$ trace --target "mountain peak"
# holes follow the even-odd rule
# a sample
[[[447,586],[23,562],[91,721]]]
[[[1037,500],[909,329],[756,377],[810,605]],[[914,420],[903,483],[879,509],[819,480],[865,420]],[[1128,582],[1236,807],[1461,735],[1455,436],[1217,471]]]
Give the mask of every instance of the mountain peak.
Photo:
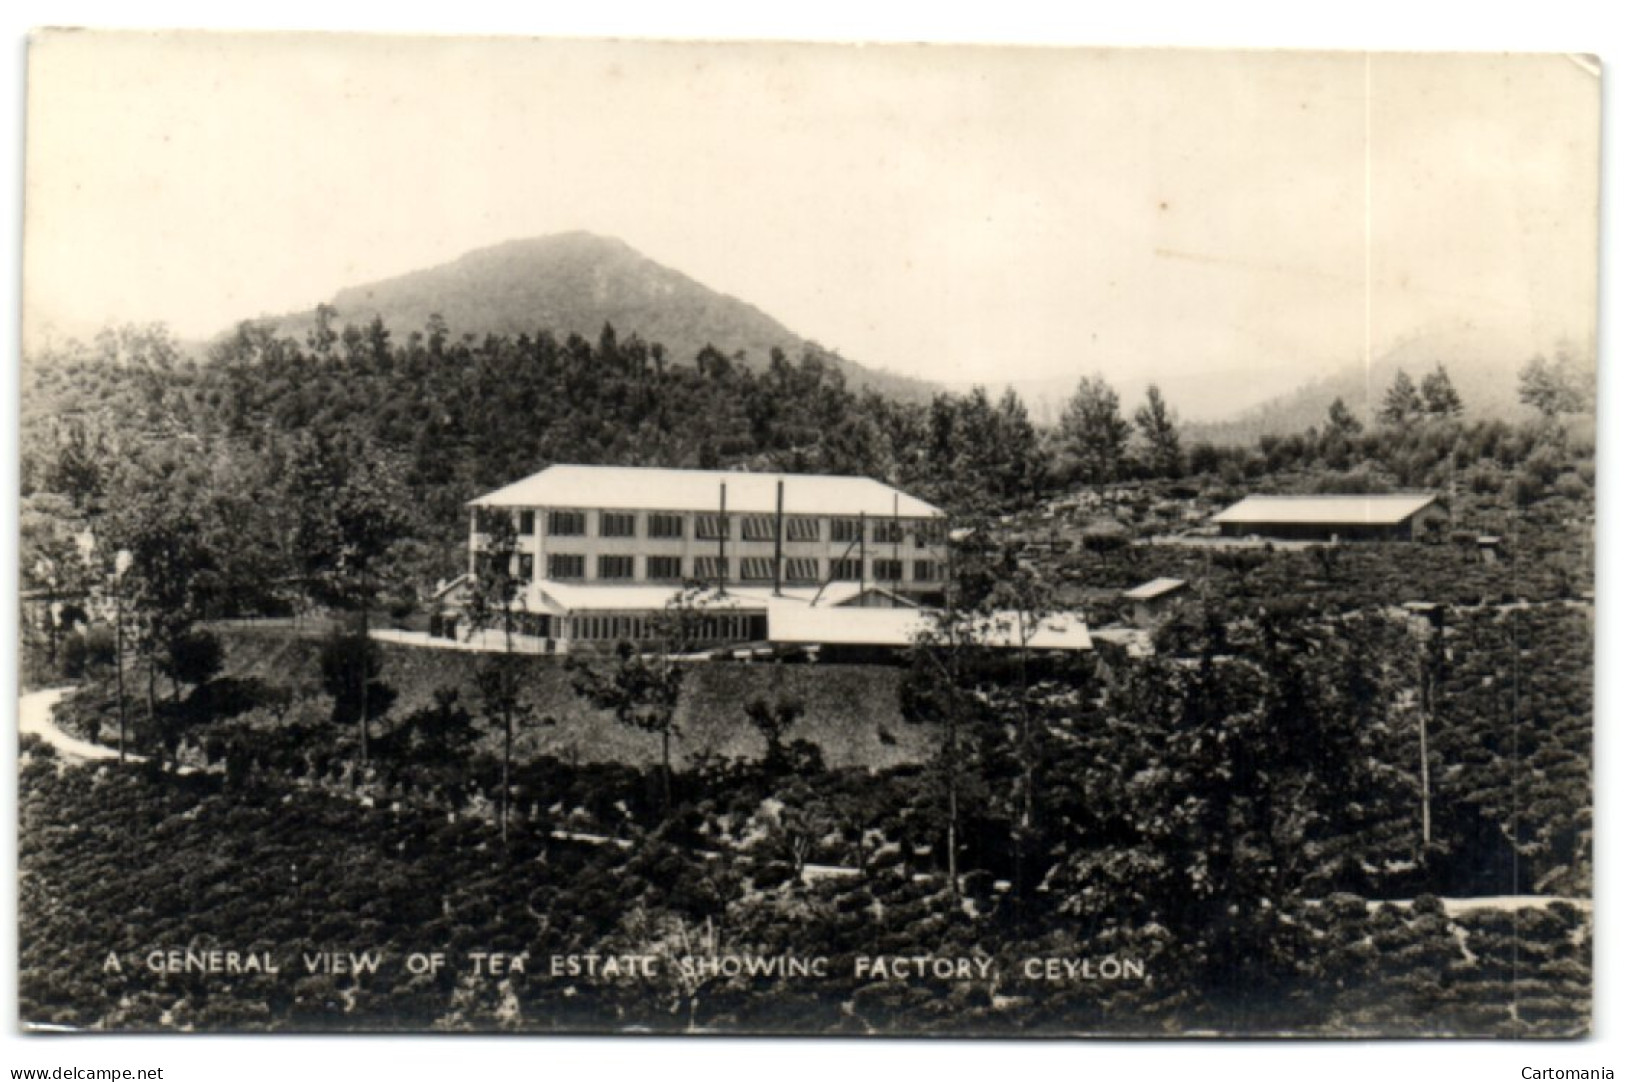
[[[423,329],[437,312],[455,335],[533,335],[545,329],[562,339],[573,333],[594,339],[607,322],[624,338],[635,334],[650,343],[661,343],[674,363],[689,363],[709,344],[730,357],[743,353],[751,368],[765,368],[775,347],[794,359],[815,346],[752,305],[710,289],[683,274],[646,257],[622,239],[581,230],[513,239],[467,252],[449,263],[341,290],[331,301],[341,323],[364,324],[379,316],[398,338]],[[853,383],[911,397],[923,397],[933,389],[927,383],[876,371],[820,350]],[[314,315],[308,311],[277,320],[279,332],[302,338]]]

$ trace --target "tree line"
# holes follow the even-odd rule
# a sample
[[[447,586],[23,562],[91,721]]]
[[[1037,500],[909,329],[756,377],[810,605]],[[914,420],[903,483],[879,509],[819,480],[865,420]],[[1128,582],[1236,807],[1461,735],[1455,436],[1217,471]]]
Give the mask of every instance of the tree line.
[[[110,328],[90,344],[70,342],[25,358],[22,427],[22,584],[38,602],[32,629],[48,669],[60,668],[64,630],[85,623],[87,598],[130,610],[130,647],[147,662],[148,687],[186,656],[198,621],[241,615],[285,615],[325,606],[367,615],[376,607],[405,608],[464,567],[466,500],[557,461],[860,474],[887,480],[967,520],[1021,510],[1078,487],[1135,480],[1212,482],[1233,489],[1266,476],[1309,470],[1317,486],[1348,490],[1502,483],[1483,463],[1518,471],[1509,484],[1519,506],[1538,500],[1589,447],[1571,441],[1560,419],[1589,407],[1589,385],[1571,358],[1533,359],[1520,376],[1520,394],[1541,421],[1464,420],[1462,403],[1442,365],[1417,382],[1399,372],[1370,429],[1339,399],[1321,425],[1242,448],[1184,442],[1177,416],[1155,384],[1130,412],[1102,376],[1084,376],[1054,429],[1039,429],[1015,392],[942,394],[920,404],[850,390],[829,356],[811,348],[797,361],[775,350],[761,370],[709,347],[685,364],[654,345],[605,325],[596,342],[549,334],[457,338],[438,317],[400,342],[382,321],[342,326],[325,306],[302,342],[250,321],[193,360],[162,326]]]

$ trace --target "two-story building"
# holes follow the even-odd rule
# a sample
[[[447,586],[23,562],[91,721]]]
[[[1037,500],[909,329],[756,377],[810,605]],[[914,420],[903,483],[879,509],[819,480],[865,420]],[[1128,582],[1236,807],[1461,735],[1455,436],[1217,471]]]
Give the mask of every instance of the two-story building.
[[[524,583],[521,602],[525,632],[555,650],[578,649],[652,637],[655,618],[683,594],[704,609],[705,642],[771,642],[771,613],[814,608],[914,607],[940,596],[947,576],[947,520],[942,510],[882,482],[862,477],[570,465],[555,465],[470,502],[469,576],[475,576],[488,553],[490,515],[508,516],[517,538],[509,572]],[[447,591],[448,602],[468,580]]]

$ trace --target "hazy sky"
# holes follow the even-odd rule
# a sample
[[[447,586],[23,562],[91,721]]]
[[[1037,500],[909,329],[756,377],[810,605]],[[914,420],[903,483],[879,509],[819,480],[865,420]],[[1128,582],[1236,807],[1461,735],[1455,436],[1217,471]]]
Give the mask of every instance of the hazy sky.
[[[308,308],[344,287],[431,265],[501,240],[580,228],[621,238],[650,257],[758,306],[797,332],[865,363],[950,382],[1069,380],[1098,369],[1127,390],[1154,378],[1189,416],[1253,387],[1286,387],[1408,336],[1473,326],[1532,343],[1590,335],[1595,309],[1598,100],[1596,71],[1580,58],[1061,50],[932,46],[679,46],[320,36],[58,34],[35,40],[30,56],[25,279],[27,332],[84,333],[109,320],[163,320],[185,337],[209,335],[246,316]]]

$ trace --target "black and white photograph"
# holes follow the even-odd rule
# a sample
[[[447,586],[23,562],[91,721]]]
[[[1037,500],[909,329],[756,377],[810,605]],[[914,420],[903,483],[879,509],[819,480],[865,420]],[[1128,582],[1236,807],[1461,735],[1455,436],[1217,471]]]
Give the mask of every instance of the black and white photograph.
[[[1594,743],[1602,61],[1588,54],[801,43],[39,29],[27,41],[17,485],[16,1016],[28,1034],[458,1034],[1025,1038],[1576,1039],[1593,1033]]]

